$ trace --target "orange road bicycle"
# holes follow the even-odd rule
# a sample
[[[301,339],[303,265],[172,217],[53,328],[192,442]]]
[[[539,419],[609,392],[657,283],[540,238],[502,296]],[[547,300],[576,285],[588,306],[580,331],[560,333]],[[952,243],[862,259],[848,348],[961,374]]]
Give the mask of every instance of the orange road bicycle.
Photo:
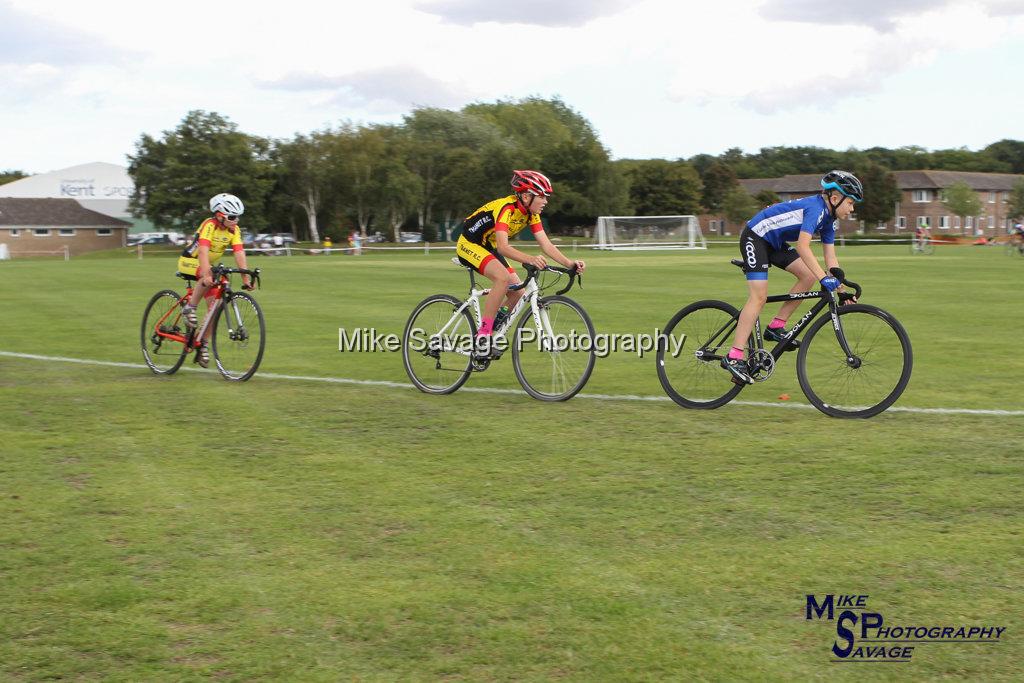
[[[162,290],[153,295],[146,307],[141,326],[141,347],[146,363],[155,374],[172,375],[181,367],[187,354],[198,349],[206,338],[210,346],[211,354],[221,375],[227,380],[244,381],[252,377],[260,365],[265,345],[265,320],[259,305],[250,294],[231,290],[230,278],[231,274],[243,274],[251,276],[254,288],[260,284],[260,269],[251,270],[231,268],[218,264],[211,269],[215,284],[207,291],[208,310],[201,324],[195,330],[188,330],[182,315],[182,308],[192,295],[195,276],[177,273],[188,285],[183,295],[171,289]],[[198,352],[192,362],[198,362]]]

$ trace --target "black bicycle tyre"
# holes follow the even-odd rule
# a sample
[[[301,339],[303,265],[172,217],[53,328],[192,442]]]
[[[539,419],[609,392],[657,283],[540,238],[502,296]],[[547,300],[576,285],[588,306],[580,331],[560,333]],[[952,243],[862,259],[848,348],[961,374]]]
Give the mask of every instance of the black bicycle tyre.
[[[801,388],[808,399],[818,410],[832,417],[843,418],[867,418],[875,416],[890,407],[903,393],[909,382],[913,365],[913,355],[909,336],[899,321],[889,313],[875,306],[864,304],[850,304],[838,308],[841,322],[843,317],[859,314],[867,314],[877,317],[890,327],[899,341],[903,357],[899,378],[889,393],[881,400],[872,405],[856,410],[837,407],[828,403],[811,385],[807,369],[807,360],[811,349],[818,348],[814,343],[818,332],[825,328],[832,330],[832,320],[830,315],[824,315],[814,322],[804,335],[797,359],[797,374]],[[859,343],[846,328],[850,326],[848,322],[842,326],[853,351],[856,355],[861,349],[855,348]],[[832,337],[826,343],[834,344],[838,352],[838,358],[843,355],[836,338]],[[837,365],[837,370],[843,368]]]
[[[684,319],[702,310],[720,310],[735,319],[739,317],[739,310],[727,303],[719,300],[702,300],[691,304],[679,310],[668,323],[663,330],[657,344],[656,365],[659,379],[665,392],[674,402],[683,407],[694,409],[716,409],[728,403],[736,397],[745,386],[733,383],[730,374],[720,367],[720,360],[702,361],[694,356],[692,360],[698,372],[710,378],[721,378],[722,393],[708,400],[695,400],[684,396],[683,391],[689,392],[689,388],[677,387],[669,376],[665,365],[672,362],[666,357],[670,350],[668,341]],[[708,340],[697,338],[698,345],[704,345]],[[731,347],[732,339],[725,340]],[[748,341],[748,347],[752,346],[752,341]],[[685,362],[691,362],[688,357]]]
[[[569,388],[558,393],[548,393],[537,388],[527,377],[522,365],[523,344],[520,340],[521,331],[528,322],[533,320],[533,311],[528,306],[517,323],[512,346],[512,358],[514,372],[523,389],[532,397],[539,400],[551,402],[567,401],[581,391],[591,376],[596,360],[596,350],[594,346],[596,332],[590,317],[582,306],[574,300],[562,295],[554,295],[538,299],[538,307],[548,307],[555,305],[565,305],[577,313],[587,329],[590,347],[580,352],[588,354],[582,374]]]
[[[234,292],[228,301],[222,301],[213,320],[212,347],[213,356],[218,369],[222,376],[228,381],[246,381],[252,377],[259,368],[265,349],[265,319],[260,306],[252,296],[243,292]],[[259,342],[256,356],[248,368],[240,374],[227,368],[221,359],[220,325],[221,317],[228,314],[227,309],[231,306],[233,301],[241,299],[250,304],[256,313],[259,331]],[[228,344],[235,342],[229,339]]]
[[[469,355],[465,355],[465,366],[450,369],[454,378],[451,383],[440,386],[431,385],[427,380],[418,376],[412,365],[411,353],[425,355],[411,348],[410,339],[417,318],[429,305],[437,303],[451,305],[451,314],[464,303],[449,294],[437,294],[428,297],[419,303],[413,310],[404,329],[402,340],[402,351],[403,363],[407,374],[416,388],[425,393],[437,395],[446,395],[454,392],[464,385],[470,376],[472,359]],[[462,311],[462,315],[468,324],[470,342],[476,337],[477,325],[468,308]]]
[[[167,298],[172,301],[171,306],[177,306],[182,296],[173,290],[167,289],[160,291],[153,295],[147,305],[142,319],[140,335],[141,347],[146,364],[155,374],[168,375],[174,374],[182,365],[187,354],[188,349],[187,344],[165,339],[161,344],[180,344],[180,352],[175,359],[173,354],[168,354],[168,360],[174,358],[167,367],[159,366],[152,356],[156,355],[149,348],[148,343],[152,341],[152,329],[156,321],[148,321],[150,314],[156,304],[162,299]],[[182,324],[181,332],[187,336],[187,331]],[[180,313],[175,317],[180,321]],[[159,315],[163,317],[163,311]]]

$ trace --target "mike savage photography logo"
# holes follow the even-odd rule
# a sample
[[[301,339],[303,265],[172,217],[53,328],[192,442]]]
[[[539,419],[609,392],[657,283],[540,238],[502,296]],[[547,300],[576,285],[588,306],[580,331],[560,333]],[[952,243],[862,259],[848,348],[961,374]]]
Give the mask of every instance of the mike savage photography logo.
[[[831,648],[832,657],[829,661],[835,663],[909,663],[920,648],[932,644],[982,646],[999,644],[1005,632],[1005,626],[986,624],[942,623],[909,623],[898,620],[886,621],[882,613],[868,606],[869,596],[857,594],[827,594],[821,599],[812,594],[806,594],[806,620],[825,620],[835,622],[836,637]]]
[[[656,327],[652,333],[635,333],[631,334],[603,333],[592,335],[585,332],[571,331],[565,334],[541,337],[535,328],[523,327],[511,343],[505,336],[494,337],[489,341],[503,351],[512,343],[519,345],[520,352],[529,348],[552,352],[594,352],[597,357],[604,358],[613,353],[624,353],[635,354],[640,358],[657,350],[659,343],[665,344],[666,353],[677,358],[683,349],[685,335],[665,335]],[[402,347],[402,335],[395,333],[383,333],[373,328],[338,329],[338,351],[343,352],[365,353],[400,352]],[[471,353],[474,347],[474,337],[464,333],[433,335],[419,328],[410,331],[409,342],[410,350],[417,353],[430,350],[457,353]]]

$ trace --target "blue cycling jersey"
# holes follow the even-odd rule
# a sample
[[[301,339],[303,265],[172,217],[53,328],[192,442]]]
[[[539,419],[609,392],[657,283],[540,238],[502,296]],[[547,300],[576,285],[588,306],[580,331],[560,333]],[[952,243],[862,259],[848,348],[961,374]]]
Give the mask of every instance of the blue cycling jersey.
[[[753,232],[777,249],[786,248],[787,242],[795,240],[802,231],[812,234],[819,233],[823,244],[833,244],[835,239],[835,222],[822,195],[811,196],[771,205],[758,213],[746,224]]]

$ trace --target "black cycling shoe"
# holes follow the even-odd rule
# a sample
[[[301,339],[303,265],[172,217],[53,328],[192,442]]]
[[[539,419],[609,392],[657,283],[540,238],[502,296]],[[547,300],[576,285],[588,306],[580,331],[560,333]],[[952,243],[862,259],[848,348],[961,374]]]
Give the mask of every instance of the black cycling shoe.
[[[765,328],[763,332],[763,338],[768,341],[777,342],[781,342],[785,341],[789,333],[785,332],[784,328]],[[794,350],[800,346],[800,341],[793,339],[786,348],[787,351]]]
[[[503,351],[494,340],[493,336],[487,335],[485,336],[478,336],[474,341],[474,348],[472,354],[473,360],[495,360],[501,357]]]
[[[753,383],[753,379],[750,375],[749,367],[746,361],[742,359],[730,359],[726,357],[721,360],[721,366],[729,372],[732,376],[732,382],[745,385]]]

